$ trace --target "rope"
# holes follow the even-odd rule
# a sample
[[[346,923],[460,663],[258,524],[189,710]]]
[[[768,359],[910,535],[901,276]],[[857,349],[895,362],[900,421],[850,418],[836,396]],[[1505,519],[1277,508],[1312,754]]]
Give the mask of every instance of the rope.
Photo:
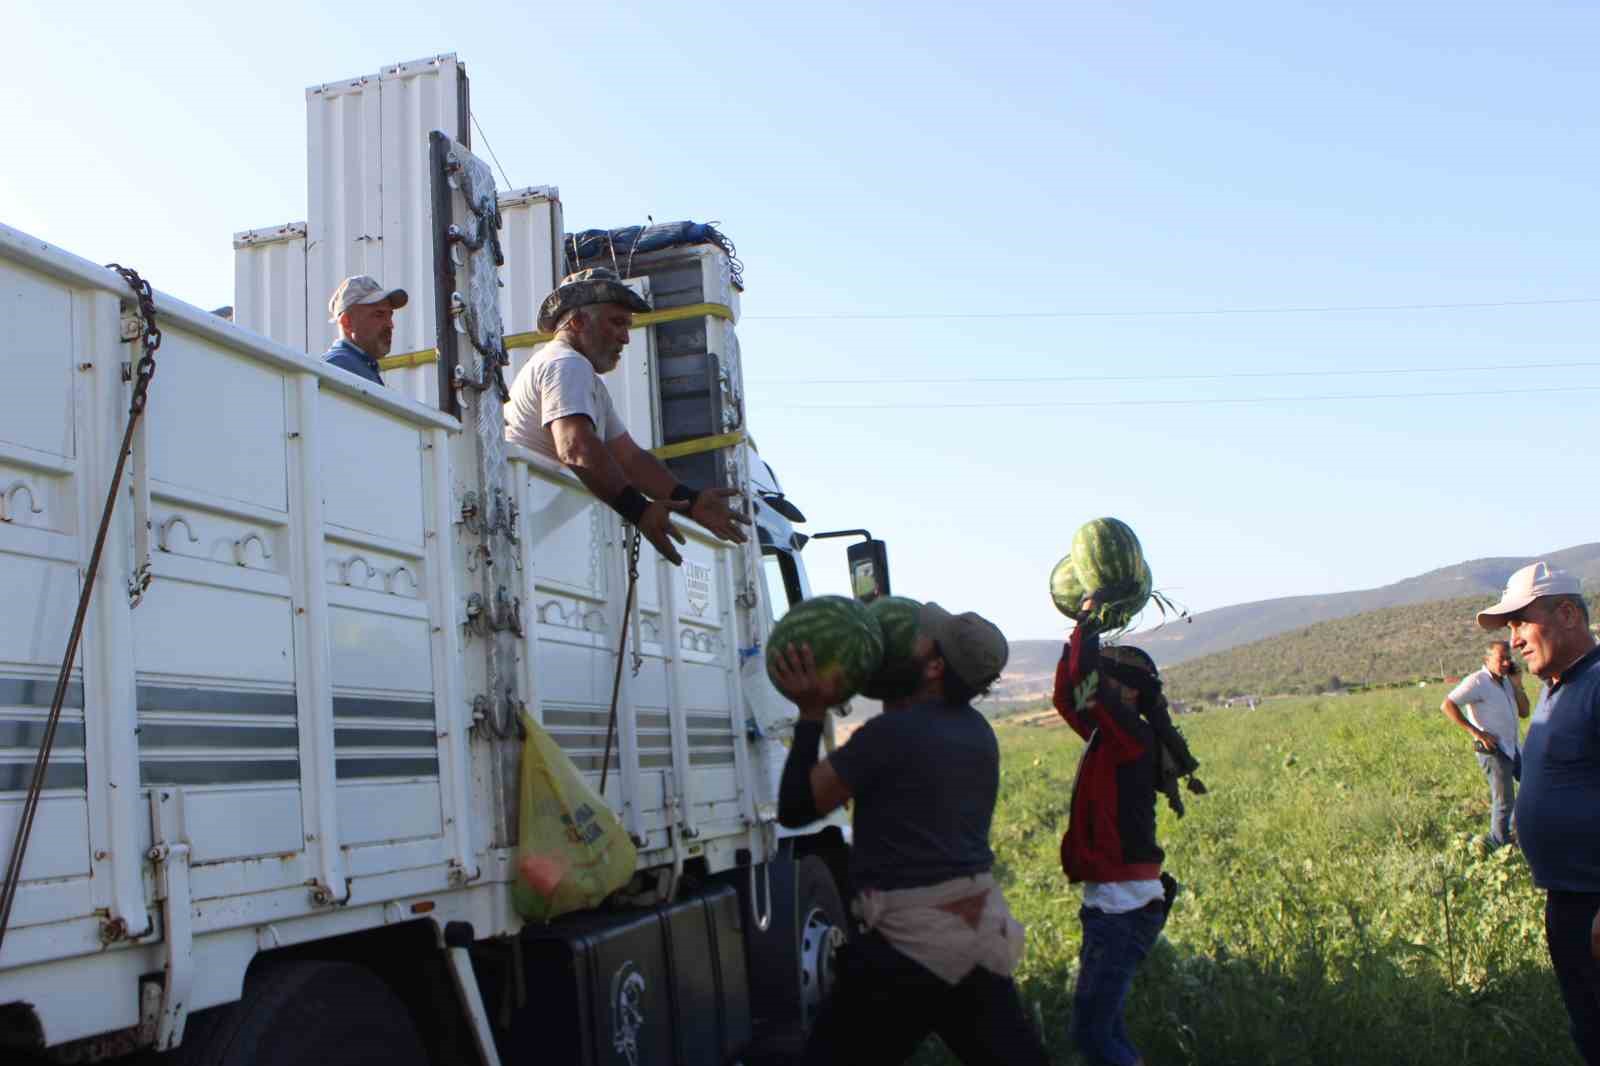
[[[638,575],[638,562],[640,554],[642,535],[635,526],[625,547],[629,561],[628,582],[625,599],[609,713],[607,734],[602,764],[600,792],[603,799],[609,772],[610,757],[616,730],[620,685],[626,648],[628,628]]]
[[[156,322],[153,293],[149,285],[133,270],[110,263],[136,293],[144,326],[140,339],[143,350],[134,373],[134,386],[127,425],[122,439],[95,540],[85,573],[69,639],[64,655],[44,733],[35,763],[0,895],[0,942],[2,946],[17,892],[20,886],[22,867],[43,788],[46,773],[69,682],[72,665],[76,657],[126,463],[130,453],[136,426],[145,409],[149,385],[155,370],[154,353],[161,343],[161,332]]]

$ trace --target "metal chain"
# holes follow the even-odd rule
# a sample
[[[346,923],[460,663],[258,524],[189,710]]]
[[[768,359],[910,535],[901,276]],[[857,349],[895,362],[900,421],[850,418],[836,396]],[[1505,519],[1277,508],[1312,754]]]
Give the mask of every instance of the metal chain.
[[[142,326],[140,338],[141,354],[132,372],[133,389],[128,422],[121,442],[91,554],[83,576],[76,612],[63,658],[51,706],[16,833],[0,897],[0,946],[4,938],[21,878],[22,867],[40,799],[72,669],[77,653],[110,525],[136,426],[146,407],[149,387],[156,368],[154,353],[162,341],[151,286],[132,269],[109,263],[108,268],[116,271],[131,288],[137,299]]]
[[[608,778],[610,757],[615,735],[623,662],[627,646],[628,624],[633,604],[638,575],[638,564],[640,556],[642,537],[638,527],[632,527],[624,549],[628,555],[628,580],[621,626],[619,633],[619,642],[603,759],[600,792],[603,797]]]

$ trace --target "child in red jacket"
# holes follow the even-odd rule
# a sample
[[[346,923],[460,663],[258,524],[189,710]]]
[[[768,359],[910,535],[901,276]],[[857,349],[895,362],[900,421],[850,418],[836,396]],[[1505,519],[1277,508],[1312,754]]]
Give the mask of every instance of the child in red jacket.
[[[1136,972],[1162,930],[1178,884],[1161,870],[1164,854],[1156,839],[1156,794],[1163,791],[1182,814],[1175,781],[1199,768],[1169,717],[1156,666],[1146,653],[1129,645],[1100,649],[1097,630],[1085,622],[1073,631],[1056,673],[1053,703],[1066,722],[1088,742],[1074,784],[1068,827],[1061,844],[1061,864],[1070,881],[1085,886],[1080,917],[1083,937],[1072,1019],[1072,1040],[1092,1062],[1128,1066],[1143,1062],[1127,1032],[1122,1012]],[[1191,776],[1190,789],[1201,793],[1205,788]]]

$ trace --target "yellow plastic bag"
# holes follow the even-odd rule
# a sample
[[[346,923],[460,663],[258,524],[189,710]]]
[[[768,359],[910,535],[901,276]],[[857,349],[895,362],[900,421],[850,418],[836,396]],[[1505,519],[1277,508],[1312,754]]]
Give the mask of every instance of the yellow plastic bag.
[[[522,756],[520,788],[520,825],[517,872],[512,895],[516,910],[527,920],[542,921],[596,905],[627,883],[636,868],[637,850],[619,821],[553,739],[527,715],[523,717],[526,733]]]

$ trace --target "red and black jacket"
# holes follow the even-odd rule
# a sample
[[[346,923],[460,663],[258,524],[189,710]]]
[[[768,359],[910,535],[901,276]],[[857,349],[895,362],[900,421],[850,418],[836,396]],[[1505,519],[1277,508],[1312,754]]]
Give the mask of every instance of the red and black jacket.
[[[1088,742],[1074,782],[1068,827],[1061,843],[1061,864],[1070,881],[1117,882],[1159,879],[1164,854],[1156,841],[1157,753],[1153,731],[1133,710],[1108,697],[1098,681],[1099,635],[1080,626],[1073,632],[1056,671],[1053,704],[1067,723]]]

